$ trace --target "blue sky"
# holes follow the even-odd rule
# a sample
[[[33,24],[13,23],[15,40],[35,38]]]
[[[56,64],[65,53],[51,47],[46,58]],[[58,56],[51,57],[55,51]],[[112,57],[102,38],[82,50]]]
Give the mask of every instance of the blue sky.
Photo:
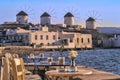
[[[90,16],[91,16],[97,19],[98,26],[106,26],[119,27],[120,25],[120,0],[1,0],[0,3],[0,11],[1,9],[0,16],[0,23],[2,23],[6,21],[15,21],[16,19],[16,14],[21,10],[22,10],[26,11],[29,15],[29,21],[35,22],[39,23],[40,19],[40,15],[45,11],[47,11],[52,17],[52,23],[63,23],[63,17],[65,14],[65,13],[69,11],[72,12],[75,17],[76,24],[82,24],[84,25],[86,19]]]

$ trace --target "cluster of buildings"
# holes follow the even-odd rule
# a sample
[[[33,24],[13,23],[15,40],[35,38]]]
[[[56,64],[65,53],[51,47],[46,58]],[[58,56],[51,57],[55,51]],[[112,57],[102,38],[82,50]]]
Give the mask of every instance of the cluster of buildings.
[[[92,35],[87,33],[82,33],[79,31],[83,28],[82,27],[81,25],[75,25],[74,19],[74,15],[73,14],[69,12],[64,15],[64,24],[52,24],[51,21],[51,15],[46,12],[43,13],[40,17],[40,24],[36,24],[28,23],[28,18],[29,18],[28,14],[23,11],[20,11],[16,16],[16,22],[5,22],[5,23],[0,25],[0,31],[1,29],[0,36],[0,40],[3,46],[4,45],[11,45],[28,46],[32,45],[35,46],[45,48],[58,48],[58,45],[64,44],[64,47],[67,48],[92,48]],[[86,20],[86,29],[96,29],[96,22],[94,18],[90,17]]]

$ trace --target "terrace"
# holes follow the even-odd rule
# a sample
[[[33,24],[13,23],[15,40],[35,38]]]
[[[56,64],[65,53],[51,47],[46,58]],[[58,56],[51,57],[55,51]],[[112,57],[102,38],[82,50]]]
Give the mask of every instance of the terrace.
[[[57,54],[57,56],[54,55],[54,52],[50,51],[48,52],[35,50],[32,48],[21,48],[16,47],[12,48],[7,48],[2,51],[2,58],[1,75],[1,80],[17,80],[16,78],[21,76],[15,76],[15,67],[11,66],[13,65],[13,62],[17,64],[18,64],[20,59],[21,66],[25,68],[23,68],[20,70],[24,72],[20,75],[24,75],[24,78],[22,79],[17,79],[20,80],[26,80],[26,77],[29,80],[33,79],[34,80],[120,80],[120,76],[110,73],[102,71],[101,71],[87,67],[79,65],[76,64],[74,69],[74,71],[72,67],[71,69],[70,61],[69,57],[65,57],[65,61],[64,59],[61,63],[59,59],[60,54]],[[19,70],[21,68],[18,68],[18,72]],[[11,63],[12,64],[7,64],[7,63]],[[8,79],[3,79],[6,78],[7,78],[8,76]],[[5,66],[8,65],[9,67]],[[4,55],[4,59],[3,57]],[[23,59],[23,63],[22,61]],[[17,72],[16,73],[17,75]],[[11,77],[12,76],[14,77]]]

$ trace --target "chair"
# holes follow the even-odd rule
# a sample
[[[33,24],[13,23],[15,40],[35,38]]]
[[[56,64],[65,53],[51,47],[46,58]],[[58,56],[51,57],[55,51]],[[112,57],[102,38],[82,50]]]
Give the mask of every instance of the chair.
[[[35,75],[25,75],[25,71],[23,59],[21,58],[16,58],[11,61],[12,65],[13,75],[14,80],[31,80],[29,79],[36,80],[43,80],[39,77],[41,76]]]
[[[12,57],[15,58],[19,58],[19,55],[17,54],[13,54]]]
[[[9,62],[8,58],[2,57],[2,61],[1,72],[1,80],[10,80],[10,69]]]
[[[50,65],[53,61],[53,57],[48,57],[47,62],[48,60],[48,62]]]
[[[58,64],[63,65],[65,64],[65,57],[60,57],[62,56],[58,57]]]
[[[30,58],[35,58],[34,54],[32,52],[29,57]]]
[[[13,56],[9,53],[7,53],[6,52],[5,57],[11,59],[12,57]]]
[[[44,53],[41,53],[39,54],[40,58],[44,58]]]

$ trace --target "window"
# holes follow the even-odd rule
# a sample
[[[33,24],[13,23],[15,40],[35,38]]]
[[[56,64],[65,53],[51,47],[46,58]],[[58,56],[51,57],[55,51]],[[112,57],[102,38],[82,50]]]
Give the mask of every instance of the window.
[[[88,43],[90,43],[90,39],[88,37]]]
[[[51,43],[47,43],[48,47],[50,44]]]
[[[73,39],[70,39],[70,43],[74,42],[73,41]]]
[[[81,43],[83,43],[83,38],[81,38]]]
[[[23,39],[23,35],[21,35],[21,39]]]
[[[55,40],[55,35],[53,35],[53,40]]]
[[[35,40],[37,40],[37,35],[35,35]]]
[[[46,35],[46,40],[48,40],[48,35]]]
[[[43,35],[40,35],[40,40],[43,40]]]
[[[65,39],[63,41],[62,39],[62,44],[67,45],[68,45],[68,41],[69,40]]]
[[[40,42],[40,46],[43,46],[45,44],[41,43]]]
[[[28,40],[28,35],[26,35],[26,40]]]
[[[79,43],[79,38],[77,38],[77,43]]]
[[[60,39],[60,37],[57,38]]]

